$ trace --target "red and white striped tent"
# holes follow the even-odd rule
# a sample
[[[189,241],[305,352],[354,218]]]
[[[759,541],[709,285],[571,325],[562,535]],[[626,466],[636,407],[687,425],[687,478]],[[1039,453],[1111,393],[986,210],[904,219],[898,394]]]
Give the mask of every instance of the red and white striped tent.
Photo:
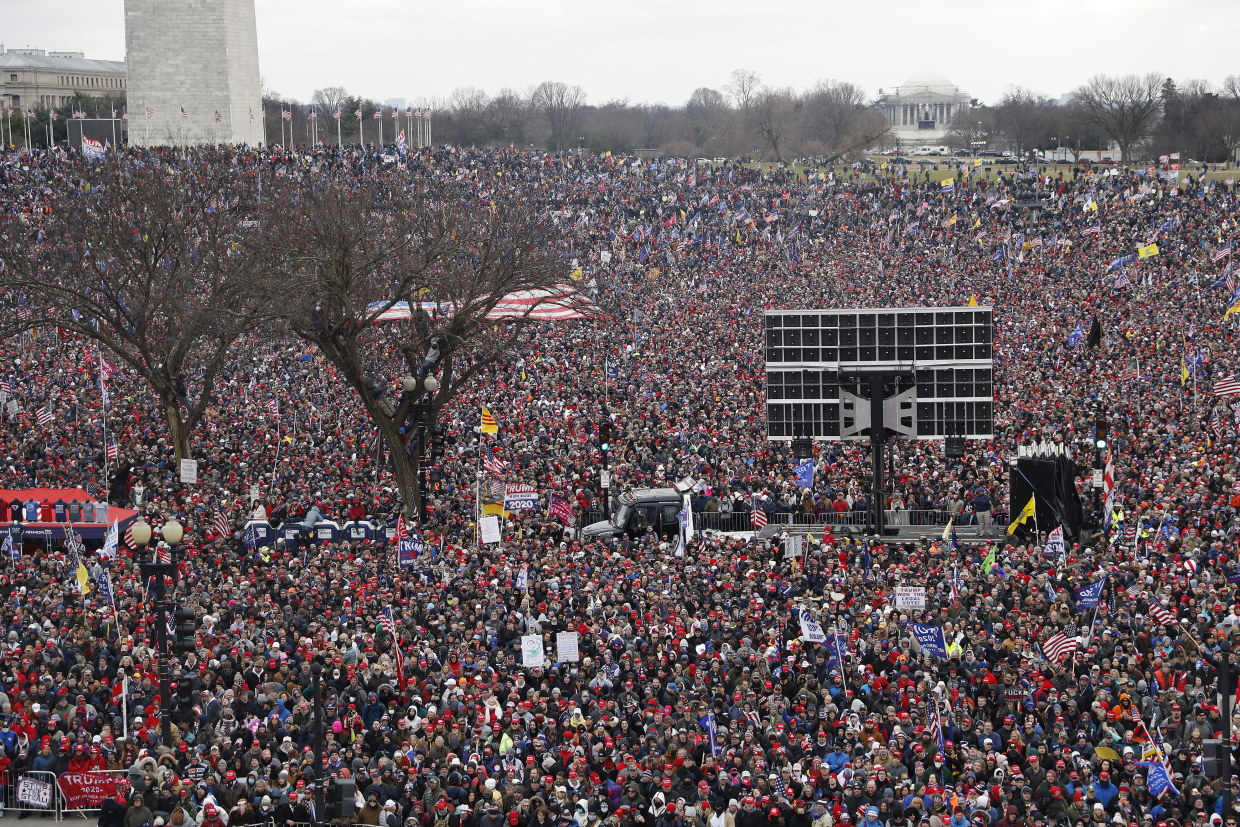
[[[547,321],[584,318],[598,313],[598,308],[587,298],[568,285],[558,285],[553,288],[518,291],[507,295],[487,314],[487,318],[492,320],[527,317],[531,319]]]
[[[552,288],[519,291],[506,295],[487,314],[488,319],[526,318],[543,321],[551,321],[580,319],[600,313],[599,309],[585,296],[569,285],[558,285]],[[411,316],[410,305],[402,300],[377,316],[376,322],[381,323],[409,320]],[[432,302],[423,302],[421,307],[428,312],[437,309],[446,314],[452,313],[452,304],[446,303],[437,305]],[[379,310],[387,303],[374,303],[367,308],[368,314]]]

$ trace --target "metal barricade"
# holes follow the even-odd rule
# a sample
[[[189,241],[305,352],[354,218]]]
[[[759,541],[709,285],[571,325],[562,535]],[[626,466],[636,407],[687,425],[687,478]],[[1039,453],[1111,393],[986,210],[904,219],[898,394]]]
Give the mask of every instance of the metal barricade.
[[[55,773],[48,771],[26,771],[19,773],[11,773],[7,772],[0,774],[0,812],[7,813],[22,812],[51,814],[57,823],[62,822],[62,807],[63,801]],[[19,790],[22,786],[22,779],[29,779],[48,785],[48,806],[40,806],[27,802],[20,801],[18,797]]]
[[[97,816],[100,812],[100,807],[90,807],[72,808],[68,806],[60,783],[60,779],[56,777],[56,792],[59,803],[59,810],[57,816],[57,821],[63,821],[66,815],[79,815],[84,819],[89,815]],[[123,789],[128,793],[131,788],[129,781],[129,769],[119,769],[117,770],[93,770],[89,773],[94,775],[117,776],[124,784]]]

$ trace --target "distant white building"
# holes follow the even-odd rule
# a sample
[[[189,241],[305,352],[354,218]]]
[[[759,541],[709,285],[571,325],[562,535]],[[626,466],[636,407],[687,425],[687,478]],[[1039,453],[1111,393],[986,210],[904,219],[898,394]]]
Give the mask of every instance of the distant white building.
[[[893,89],[880,89],[877,104],[878,108],[885,116],[894,136],[898,137],[902,143],[942,143],[957,117],[965,117],[970,105],[971,96],[940,73],[927,71],[914,75]]]

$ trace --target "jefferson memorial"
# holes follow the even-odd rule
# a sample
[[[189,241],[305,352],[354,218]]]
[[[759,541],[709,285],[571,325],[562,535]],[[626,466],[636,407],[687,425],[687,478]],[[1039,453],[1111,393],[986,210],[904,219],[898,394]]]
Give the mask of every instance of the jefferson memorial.
[[[939,143],[951,129],[956,118],[963,117],[970,105],[971,96],[940,73],[928,71],[917,73],[895,88],[879,90],[877,106],[887,119],[893,135],[906,142]]]

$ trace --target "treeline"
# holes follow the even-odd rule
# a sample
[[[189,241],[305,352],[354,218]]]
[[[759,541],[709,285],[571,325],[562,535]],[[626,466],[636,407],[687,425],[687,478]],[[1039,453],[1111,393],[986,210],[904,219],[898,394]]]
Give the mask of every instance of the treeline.
[[[640,148],[676,156],[734,157],[745,154],[773,160],[812,156],[828,162],[852,157],[865,151],[900,148],[900,142],[863,88],[847,81],[819,81],[804,89],[766,85],[757,72],[736,69],[721,88],[700,87],[678,106],[617,99],[591,104],[583,88],[551,80],[525,90],[503,88],[493,95],[473,87],[460,87],[446,98],[410,102],[410,107],[432,110],[435,144],[534,147],[547,150],[628,153]],[[1032,150],[1068,149],[1074,154],[1115,147],[1127,161],[1145,161],[1176,153],[1204,163],[1233,159],[1240,144],[1240,76],[1228,76],[1220,86],[1196,78],[1178,81],[1155,72],[1142,76],[1095,76],[1062,100],[1025,87],[1010,86],[996,103],[973,100],[969,117],[956,117],[947,141],[957,150],[1006,150],[1025,157]],[[374,143],[380,135],[375,113],[380,113],[385,143],[393,142],[397,130],[414,126],[405,113],[353,95],[339,86],[317,90],[309,103],[291,102],[274,93],[264,94],[268,142],[306,144],[314,138],[334,144],[338,130],[332,112],[342,112],[339,133],[344,143]],[[292,113],[289,121],[280,120],[283,110]]]

